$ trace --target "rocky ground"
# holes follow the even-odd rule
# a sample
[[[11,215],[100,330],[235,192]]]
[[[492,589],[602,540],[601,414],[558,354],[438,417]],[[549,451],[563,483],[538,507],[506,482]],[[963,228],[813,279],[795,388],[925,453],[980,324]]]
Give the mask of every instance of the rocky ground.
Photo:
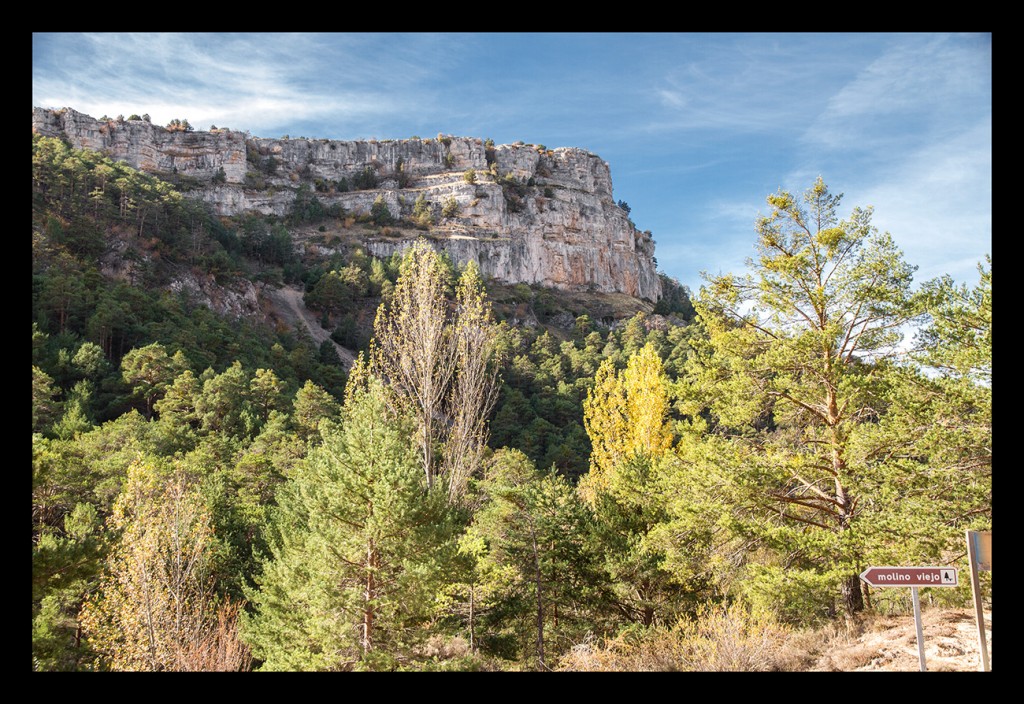
[[[915,625],[913,615],[897,616],[878,616],[858,626],[849,634],[835,635],[819,653],[815,662],[807,669],[811,671],[919,671],[920,667]],[[928,671],[979,671],[980,657],[978,634],[973,609],[931,608],[922,611],[926,667]],[[985,610],[985,621],[990,667],[992,662],[991,610]]]

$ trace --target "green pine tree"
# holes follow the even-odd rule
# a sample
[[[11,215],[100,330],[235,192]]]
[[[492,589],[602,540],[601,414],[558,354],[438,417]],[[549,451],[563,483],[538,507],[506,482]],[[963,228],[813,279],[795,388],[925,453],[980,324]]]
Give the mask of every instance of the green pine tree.
[[[357,377],[350,382],[340,428],[320,428],[325,440],[293,474],[277,495],[278,507],[273,518],[269,552],[251,599],[256,612],[246,623],[244,632],[264,670],[339,670],[391,668],[425,632],[423,628],[452,543],[444,492],[427,490],[414,443],[413,424],[406,418],[393,416],[383,401],[383,390],[379,381]]]

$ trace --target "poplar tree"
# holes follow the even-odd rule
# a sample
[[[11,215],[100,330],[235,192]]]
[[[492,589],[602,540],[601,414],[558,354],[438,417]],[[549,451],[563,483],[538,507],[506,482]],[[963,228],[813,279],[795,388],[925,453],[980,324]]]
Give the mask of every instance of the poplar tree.
[[[453,332],[454,342],[455,374],[449,394],[448,406],[451,423],[445,448],[442,470],[447,479],[450,499],[454,501],[464,495],[469,477],[480,468],[488,436],[488,418],[496,402],[498,394],[497,331],[477,265],[471,261],[460,277],[456,290],[456,316]]]
[[[394,391],[390,396],[398,407],[414,415],[422,468],[429,488],[443,475],[451,501],[455,502],[465,493],[467,479],[479,469],[487,437],[487,419],[496,401],[499,387],[497,372],[497,330],[476,263],[470,262],[457,282],[454,304],[447,297],[449,274],[443,258],[421,239],[406,252],[392,296],[377,310],[370,356],[372,370]]]
[[[441,258],[421,239],[413,245],[403,258],[398,279],[388,304],[382,304],[377,313],[371,345],[371,357],[373,368],[396,393],[395,399],[406,409],[411,411],[417,422],[417,443],[427,487],[432,487],[437,474],[436,446],[444,426],[443,418],[445,401],[450,383],[455,371],[454,347],[446,297],[447,273]]]
[[[606,358],[598,369],[594,384],[583,404],[585,426],[593,447],[590,472],[582,482],[581,489],[586,497],[592,497],[595,491],[607,490],[616,483],[615,472],[623,463],[638,455],[650,460],[656,460],[667,452],[671,445],[672,437],[668,425],[668,382],[661,360],[652,344],[648,343],[628,358],[624,371],[616,372],[612,359]]]
[[[594,385],[584,401],[584,420],[593,447],[590,472],[581,479],[578,490],[595,513],[592,535],[609,577],[612,605],[626,619],[650,625],[667,610],[679,591],[672,583],[671,575],[662,568],[663,550],[648,539],[651,531],[666,519],[663,503],[658,495],[656,477],[663,457],[670,451],[672,436],[668,422],[669,403],[668,380],[653,343],[648,343],[630,356],[624,369],[616,373],[611,359],[606,358],[598,370]]]

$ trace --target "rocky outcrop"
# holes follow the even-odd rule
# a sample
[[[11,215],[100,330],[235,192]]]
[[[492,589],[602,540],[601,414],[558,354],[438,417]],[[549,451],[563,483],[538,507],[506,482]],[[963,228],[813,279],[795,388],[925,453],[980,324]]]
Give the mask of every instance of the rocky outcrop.
[[[231,131],[205,132],[172,132],[143,120],[121,121],[101,121],[68,108],[60,110],[48,110],[33,108],[33,132],[49,136],[66,138],[75,148],[99,151],[116,160],[123,161],[140,170],[157,174],[183,173],[208,182],[223,168],[227,182],[243,183],[247,169],[245,134]]]
[[[57,111],[33,108],[33,132],[66,138],[74,147],[97,150],[145,171],[191,177],[201,185],[188,193],[204,200],[223,216],[251,212],[284,216],[291,211],[297,195],[314,196],[324,205],[356,215],[368,214],[379,197],[396,219],[411,219],[418,198],[429,204],[434,224],[426,235],[459,262],[477,261],[483,273],[506,283],[533,283],[575,291],[618,292],[655,302],[662,295],[650,232],[638,232],[625,211],[614,203],[609,165],[597,156],[577,148],[548,149],[524,144],[489,146],[478,138],[442,137],[435,139],[344,141],[321,139],[256,139],[239,132],[172,132],[144,121],[99,121],[67,108]],[[366,247],[381,257],[406,247],[419,233],[413,228],[396,227],[384,234],[366,236]]]

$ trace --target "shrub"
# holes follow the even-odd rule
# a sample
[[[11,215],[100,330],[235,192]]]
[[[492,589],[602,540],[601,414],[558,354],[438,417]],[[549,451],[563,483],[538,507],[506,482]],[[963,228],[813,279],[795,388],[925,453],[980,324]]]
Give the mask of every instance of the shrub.
[[[442,217],[449,218],[456,217],[459,212],[459,205],[454,197],[449,197],[444,203],[442,210]]]
[[[706,605],[699,608],[695,620],[681,620],[673,628],[657,627],[646,630],[628,629],[598,647],[591,641],[586,641],[574,647],[561,661],[558,669],[580,671],[767,671],[782,669],[782,662],[791,659],[785,648],[792,632],[767,616],[756,615],[739,605]]]
[[[389,224],[393,221],[393,217],[387,205],[382,196],[378,196],[375,200],[371,207],[371,211],[370,216],[373,223],[379,226]]]
[[[463,177],[465,182],[469,184],[475,184],[477,180],[476,175],[476,171],[472,168],[468,168],[464,173]]]
[[[414,204],[413,211],[413,222],[417,225],[423,227],[428,227],[433,224],[432,208],[430,204],[421,193],[417,198]]]
[[[183,120],[175,118],[170,121],[166,127],[167,130],[172,131],[190,132],[193,131],[193,127],[189,123],[187,119]]]
[[[412,177],[404,170],[404,160],[399,159],[396,165],[395,172],[395,177],[399,188],[404,189],[409,187],[412,182]]]
[[[363,170],[359,172],[353,177],[352,186],[357,190],[368,190],[376,188],[379,183],[379,179],[376,170],[370,166],[366,166]]]

